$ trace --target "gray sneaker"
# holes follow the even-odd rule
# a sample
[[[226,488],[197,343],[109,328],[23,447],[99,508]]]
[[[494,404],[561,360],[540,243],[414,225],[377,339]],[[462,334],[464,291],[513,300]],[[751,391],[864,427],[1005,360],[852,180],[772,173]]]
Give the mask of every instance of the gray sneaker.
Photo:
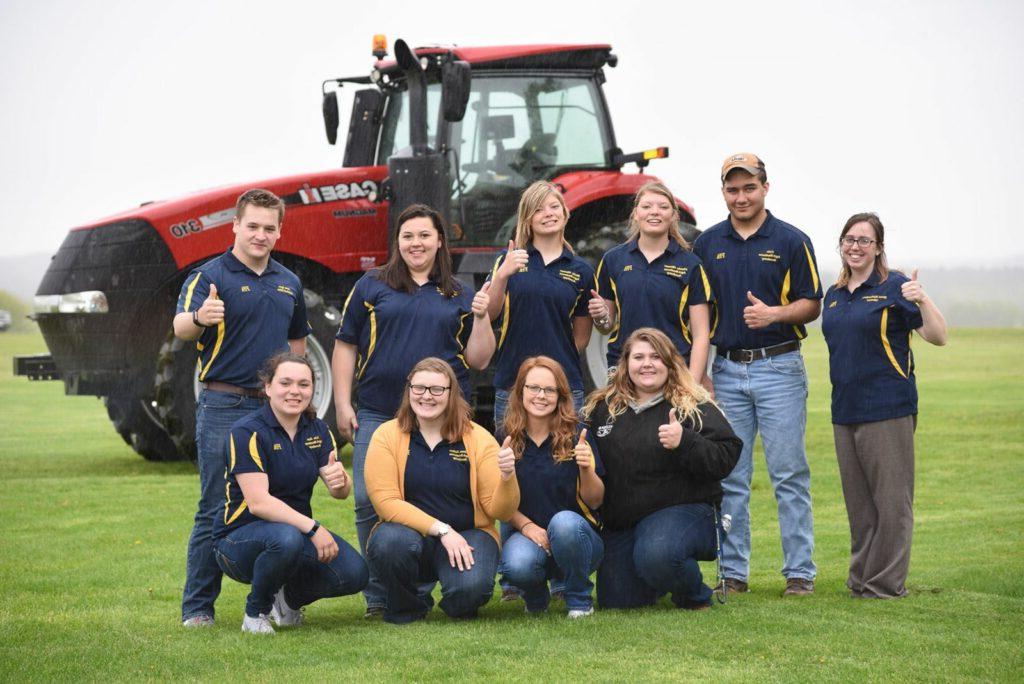
[[[578,619],[588,617],[594,614],[594,609],[595,608],[591,607],[587,609],[573,609],[568,611],[567,616],[570,619]]]
[[[241,630],[243,632],[262,634],[276,634],[267,615],[263,613],[256,617],[252,617],[246,614],[243,619]]]
[[[211,627],[215,624],[213,616],[201,614],[189,618],[183,621],[182,626],[188,628],[194,628]]]
[[[284,597],[284,591],[283,587],[275,595],[271,610],[270,617],[278,626],[297,626],[302,624],[304,620],[304,616],[301,609],[294,609],[289,606]]]

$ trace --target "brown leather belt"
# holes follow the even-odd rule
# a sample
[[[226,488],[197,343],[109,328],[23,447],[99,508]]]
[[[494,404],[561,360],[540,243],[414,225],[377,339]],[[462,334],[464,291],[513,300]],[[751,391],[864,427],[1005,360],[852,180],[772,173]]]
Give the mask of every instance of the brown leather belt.
[[[800,341],[795,340],[768,347],[757,349],[745,349],[725,350],[719,347],[717,350],[718,355],[735,362],[748,364],[754,361],[769,358],[800,349]]]
[[[263,393],[262,389],[256,388],[247,388],[234,385],[227,383],[216,381],[211,381],[203,383],[206,389],[214,391],[239,395],[254,398],[263,398]]]

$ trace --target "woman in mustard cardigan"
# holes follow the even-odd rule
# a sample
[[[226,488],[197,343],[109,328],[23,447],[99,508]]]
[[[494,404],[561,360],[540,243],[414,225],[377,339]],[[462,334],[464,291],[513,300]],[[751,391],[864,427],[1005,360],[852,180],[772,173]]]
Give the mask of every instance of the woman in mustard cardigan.
[[[384,621],[401,624],[423,619],[433,605],[432,596],[420,596],[417,589],[419,583],[440,581],[442,594],[440,608],[451,617],[471,618],[492,596],[500,546],[494,519],[508,519],[519,507],[519,493],[512,450],[501,450],[491,434],[470,420],[471,409],[463,398],[455,374],[445,361],[433,357],[422,360],[413,368],[396,418],[381,425],[371,438],[364,471],[367,491],[381,522],[373,530],[367,544],[367,558],[386,591]]]

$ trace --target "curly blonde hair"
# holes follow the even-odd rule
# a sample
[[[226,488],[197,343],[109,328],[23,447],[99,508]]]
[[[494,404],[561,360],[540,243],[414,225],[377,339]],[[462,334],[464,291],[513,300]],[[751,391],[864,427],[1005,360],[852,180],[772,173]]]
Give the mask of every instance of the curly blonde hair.
[[[573,404],[570,388],[563,368],[557,361],[545,356],[528,357],[522,364],[510,392],[508,407],[504,419],[505,434],[513,439],[511,445],[516,458],[521,458],[524,451],[527,429],[527,416],[523,403],[524,389],[528,372],[535,368],[543,368],[549,370],[554,376],[558,395],[556,409],[549,418],[549,427],[552,440],[552,455],[554,462],[573,460],[578,423],[579,421]]]
[[[680,422],[689,421],[699,430],[701,422],[698,406],[704,403],[713,403],[709,392],[694,381],[682,356],[664,333],[654,328],[644,327],[634,331],[624,343],[621,356],[615,372],[607,386],[590,394],[583,409],[584,416],[589,418],[598,404],[603,402],[607,404],[611,419],[621,415],[631,402],[637,402],[635,386],[628,372],[628,359],[636,343],[645,342],[650,345],[663,361],[668,370],[668,377],[663,390],[664,398],[676,411]]]

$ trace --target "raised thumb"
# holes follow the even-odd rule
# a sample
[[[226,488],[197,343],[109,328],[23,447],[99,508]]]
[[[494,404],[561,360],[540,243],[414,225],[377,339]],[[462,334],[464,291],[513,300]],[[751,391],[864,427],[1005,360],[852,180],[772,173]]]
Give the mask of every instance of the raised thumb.
[[[761,303],[761,300],[760,300],[753,295],[750,291],[747,291],[747,295],[748,301],[752,304],[757,304]]]
[[[484,293],[488,292],[491,286],[491,281],[486,281],[483,285],[480,290],[480,292]]]
[[[506,436],[506,437],[502,444],[502,449],[507,449],[511,447],[511,443],[512,441],[511,436]]]
[[[328,461],[328,465],[332,465],[336,463],[337,463],[336,452],[335,450],[332,450],[329,455]]]
[[[211,283],[208,298],[213,299],[217,299],[217,288],[215,284]]]
[[[918,279],[918,269],[914,268],[911,275],[911,280],[913,281],[917,281]]]
[[[512,241],[511,238],[508,244],[507,253],[511,253],[515,248],[515,244],[513,239]]]
[[[592,298],[599,299],[601,298],[601,296],[596,290],[592,289],[591,289],[590,293],[591,291]]]
[[[578,444],[582,445],[586,442],[587,430],[585,427],[584,429],[582,429],[580,434]]]
[[[675,408],[669,408],[669,424],[675,423],[679,423],[677,412]]]

